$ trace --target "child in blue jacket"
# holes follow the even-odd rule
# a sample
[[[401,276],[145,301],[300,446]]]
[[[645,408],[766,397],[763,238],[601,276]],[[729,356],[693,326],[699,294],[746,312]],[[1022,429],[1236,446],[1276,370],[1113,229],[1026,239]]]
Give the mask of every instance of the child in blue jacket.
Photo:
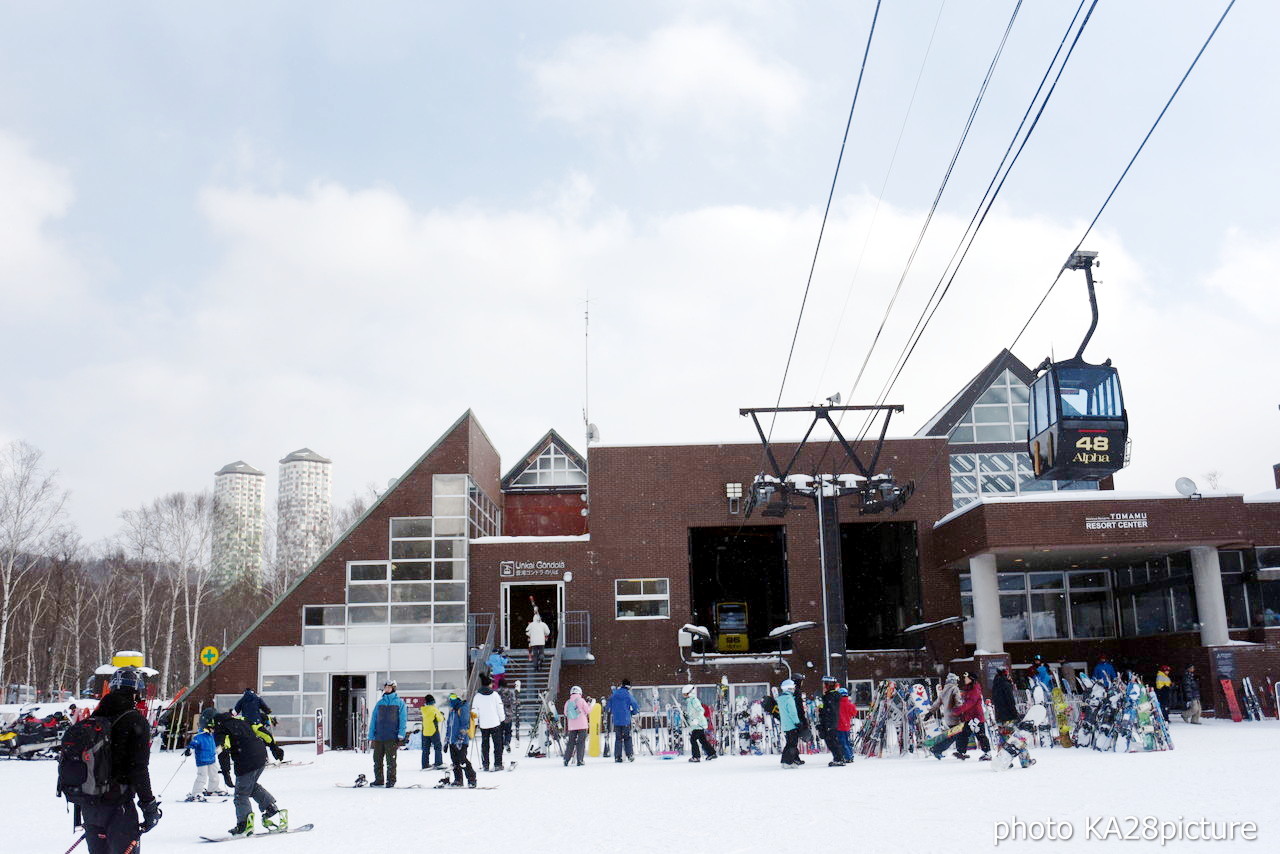
[[[217,750],[214,738],[210,729],[204,729],[191,738],[184,751],[183,756],[195,754],[196,778],[191,791],[185,801],[203,801],[208,796],[217,795],[226,796],[230,794],[223,786],[216,765]]]

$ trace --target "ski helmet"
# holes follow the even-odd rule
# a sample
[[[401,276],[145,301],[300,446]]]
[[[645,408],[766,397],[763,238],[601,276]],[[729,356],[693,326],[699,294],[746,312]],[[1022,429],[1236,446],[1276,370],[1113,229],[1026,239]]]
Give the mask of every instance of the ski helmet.
[[[384,683],[383,687],[391,686],[394,691],[398,688],[398,684],[396,680],[392,679],[387,679]]]
[[[582,690],[580,686],[575,685],[571,688],[570,693],[572,695],[582,695]]]
[[[694,691],[694,685],[688,684],[683,687],[681,692],[685,696],[691,695]]]
[[[838,688],[838,693],[843,696],[848,696],[849,692],[846,687],[842,686]]]
[[[781,683],[780,687],[782,691],[795,691],[796,684],[793,679],[786,679]]]
[[[833,676],[829,675],[825,675],[820,679],[824,683],[836,683],[838,680]]]
[[[124,689],[129,689],[140,695],[145,691],[145,678],[141,671],[131,665],[117,670],[110,677],[109,686],[112,692]]]

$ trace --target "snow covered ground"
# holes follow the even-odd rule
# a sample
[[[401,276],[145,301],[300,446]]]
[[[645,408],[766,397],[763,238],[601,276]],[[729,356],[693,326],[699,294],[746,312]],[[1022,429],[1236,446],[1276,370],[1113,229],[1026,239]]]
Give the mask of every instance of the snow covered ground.
[[[440,850],[480,852],[517,848],[531,852],[598,849],[613,852],[846,852],[1099,851],[1280,851],[1280,802],[1274,791],[1280,763],[1280,723],[1208,722],[1200,727],[1174,723],[1177,751],[1126,755],[1067,749],[1039,749],[1035,767],[994,774],[987,763],[912,759],[861,760],[846,768],[826,768],[824,756],[813,756],[803,769],[781,770],[776,757],[726,757],[708,765],[643,757],[621,767],[604,758],[588,758],[585,768],[563,768],[559,759],[520,759],[516,772],[479,774],[481,785],[499,785],[496,791],[336,789],[372,769],[370,756],[348,752],[327,753],[318,759],[306,745],[288,748],[290,758],[316,760],[314,765],[268,769],[262,781],[290,811],[293,825],[315,822],[315,832],[256,841],[254,851],[313,854]],[[54,796],[54,763],[0,761],[0,793],[10,818],[0,842],[4,854],[61,853],[75,840],[63,802]],[[233,825],[232,805],[180,803],[195,776],[190,760],[177,753],[154,753],[151,774],[157,792],[164,787],[162,824],[144,838],[144,852],[206,852],[197,835],[219,835]],[[1090,820],[1097,831],[1126,832],[1148,818],[1159,821],[1255,822],[1258,841],[1150,843],[1086,838]],[[998,821],[1034,823],[1051,820],[1071,825],[1071,841],[995,842]],[[400,783],[433,784],[442,772],[418,771],[418,753],[400,752]]]

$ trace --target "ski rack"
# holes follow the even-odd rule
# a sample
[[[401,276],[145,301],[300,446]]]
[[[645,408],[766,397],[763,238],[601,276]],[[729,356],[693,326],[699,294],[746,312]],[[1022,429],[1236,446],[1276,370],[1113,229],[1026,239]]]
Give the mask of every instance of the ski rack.
[[[876,473],[892,413],[904,411],[904,406],[883,404],[846,406],[826,405],[791,407],[743,408],[738,413],[752,418],[773,473],[759,473],[753,480],[751,493],[747,500],[746,514],[748,518],[757,506],[763,506],[761,516],[782,518],[789,510],[804,507],[790,502],[790,494],[816,498],[855,494],[859,497],[858,510],[860,515],[899,511],[914,491],[914,482],[899,484],[890,473]],[[819,422],[827,423],[855,471],[855,475],[815,475],[810,479],[795,475],[794,467]],[[761,413],[809,412],[814,417],[784,468],[780,463],[759,419]],[[884,413],[884,418],[869,461],[865,463],[841,432],[831,413],[849,411]]]

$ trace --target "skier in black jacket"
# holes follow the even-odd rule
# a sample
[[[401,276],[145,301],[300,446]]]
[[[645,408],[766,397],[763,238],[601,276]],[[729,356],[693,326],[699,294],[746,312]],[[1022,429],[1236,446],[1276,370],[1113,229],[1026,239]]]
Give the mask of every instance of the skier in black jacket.
[[[111,769],[114,780],[127,786],[122,800],[82,806],[81,811],[89,854],[137,854],[140,850],[140,835],[155,827],[162,815],[152,790],[149,774],[150,729],[146,720],[136,709],[137,700],[145,684],[143,675],[136,668],[126,667],[117,671],[110,679],[110,691],[98,704],[92,716],[111,719]],[[141,823],[134,805],[135,795],[143,816]]]
[[[1019,715],[1015,697],[1015,689],[1006,669],[1002,668],[995,672],[992,687],[992,701],[995,713],[996,721],[1001,724],[1011,724],[1019,719]]]
[[[838,734],[840,699],[838,683],[833,676],[824,676],[822,680],[823,690],[819,715],[819,727],[821,735],[833,757],[828,766],[844,766],[849,758],[844,755]]]
[[[222,776],[228,787],[234,787],[234,802],[237,825],[229,833],[234,836],[249,835],[253,832],[254,816],[250,803],[252,797],[262,811],[263,824],[270,830],[286,830],[288,822],[288,812],[279,808],[273,796],[258,781],[266,765],[267,749],[262,739],[248,723],[225,712],[214,717],[214,738],[217,745],[222,748],[218,758]],[[237,779],[233,783],[230,772],[233,759]]]

